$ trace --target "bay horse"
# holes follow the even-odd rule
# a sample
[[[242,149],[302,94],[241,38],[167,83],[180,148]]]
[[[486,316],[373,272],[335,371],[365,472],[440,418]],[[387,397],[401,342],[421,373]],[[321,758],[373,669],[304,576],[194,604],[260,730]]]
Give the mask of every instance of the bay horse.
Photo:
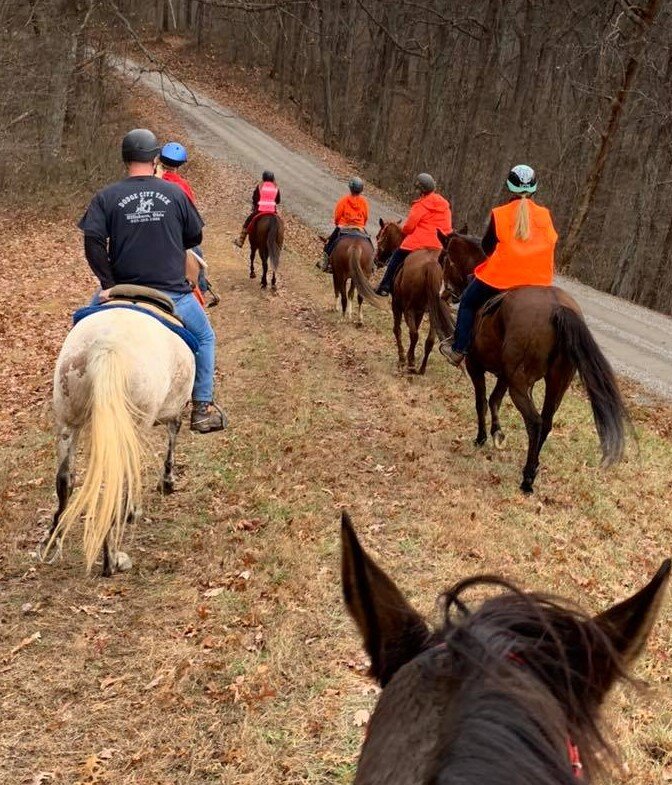
[[[140,514],[142,492],[142,434],[155,424],[164,424],[168,432],[168,446],[161,486],[162,493],[171,493],[174,487],[174,449],[183,411],[190,398],[195,374],[194,354],[183,339],[150,314],[110,305],[76,323],[65,339],[55,367],[53,400],[58,462],[56,481],[58,507],[49,530],[39,549],[41,559],[52,562],[61,555],[61,541],[83,516],[83,543],[87,572],[91,569],[102,547],[104,577],[131,568],[131,560],[120,549],[125,523]],[[83,432],[87,464],[81,488],[73,495],[75,453],[78,440]]]
[[[502,449],[506,440],[499,421],[499,408],[507,391],[524,420],[528,436],[528,450],[520,488],[525,493],[532,493],[539,465],[540,452],[552,428],[553,418],[577,370],[588,395],[602,451],[602,466],[608,466],[619,461],[623,456],[628,415],[612,368],[592,336],[577,302],[566,292],[558,287],[523,286],[505,291],[488,302],[477,314],[472,341],[466,360],[466,367],[474,387],[478,428],[475,444],[481,446],[487,442],[486,417],[488,405],[491,413],[491,434],[495,448]],[[461,295],[476,265],[485,259],[479,239],[454,233],[450,235],[439,234],[444,247],[442,254],[446,280],[457,296]],[[433,295],[429,307],[434,329],[442,341],[452,337],[454,326],[452,316],[444,301]],[[535,383],[542,379],[546,383],[541,415],[537,409],[532,394]],[[486,397],[485,372],[493,373],[497,380],[488,402]]]
[[[254,266],[255,257],[258,250],[262,263],[262,269],[261,288],[267,289],[268,262],[270,261],[272,275],[271,286],[272,292],[277,290],[276,275],[280,262],[280,253],[282,249],[284,240],[284,222],[278,214],[262,214],[254,218],[248,230],[250,245],[250,278],[256,278]]]
[[[336,312],[341,311],[343,318],[347,317],[352,320],[352,303],[356,289],[352,270],[360,269],[365,277],[369,279],[373,273],[374,250],[369,238],[363,235],[357,236],[353,234],[340,237],[329,257],[329,261],[332,269]],[[363,301],[362,295],[358,293],[358,308],[356,326],[363,327],[362,309]],[[350,279],[350,286],[348,291],[347,284]],[[319,237],[325,243],[326,238]]]
[[[671,564],[667,558],[649,583],[634,595],[591,617],[566,602],[544,594],[527,592],[496,576],[476,576],[460,581],[443,595],[443,624],[433,630],[360,544],[349,517],[344,512],[341,526],[342,586],[346,607],[355,621],[371,663],[370,674],[383,689],[370,719],[353,785],[500,785],[504,783],[547,785],[588,785],[600,774],[611,751],[600,723],[600,709],[613,685],[622,678],[645,646],[667,591]],[[466,593],[474,590],[488,597],[478,607],[467,601]]]
[[[443,273],[439,263],[439,250],[420,249],[408,255],[394,280],[391,301],[393,316],[393,332],[397,346],[399,367],[411,373],[416,373],[415,351],[419,338],[419,330],[427,309],[429,293],[441,294]],[[403,236],[400,225],[395,222],[385,222],[380,218],[380,230],[377,236],[376,266],[383,266],[401,243]],[[358,265],[352,267],[352,277],[360,297],[377,309],[388,310],[388,299],[376,294],[367,277]],[[429,356],[435,343],[435,332],[431,323],[425,342],[423,360],[417,373],[421,375],[425,373]],[[409,330],[409,348],[405,356],[401,336],[401,323],[403,317]]]

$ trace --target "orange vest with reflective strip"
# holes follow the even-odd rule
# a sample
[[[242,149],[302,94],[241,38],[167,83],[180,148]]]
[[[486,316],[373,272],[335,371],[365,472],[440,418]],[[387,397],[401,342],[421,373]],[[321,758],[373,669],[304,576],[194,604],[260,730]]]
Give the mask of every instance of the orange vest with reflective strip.
[[[497,289],[506,289],[523,285],[552,286],[554,267],[554,249],[558,238],[549,210],[528,199],[530,235],[527,240],[515,239],[516,216],[521,200],[514,200],[493,210],[496,234],[498,242],[494,252],[488,259],[477,267],[474,272],[476,278]]]

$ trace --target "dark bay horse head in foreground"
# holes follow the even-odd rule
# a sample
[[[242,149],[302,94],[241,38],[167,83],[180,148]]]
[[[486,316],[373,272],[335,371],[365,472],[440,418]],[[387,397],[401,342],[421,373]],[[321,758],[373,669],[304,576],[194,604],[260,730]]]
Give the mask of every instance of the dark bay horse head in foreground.
[[[280,263],[280,253],[282,249],[284,238],[284,223],[279,215],[275,214],[262,214],[254,219],[248,231],[250,243],[250,278],[255,278],[254,261],[257,251],[258,251],[262,261],[262,271],[261,288],[267,288],[268,263],[270,259],[272,274],[271,287],[274,292],[277,288],[276,273]]]
[[[445,619],[442,626],[434,631],[410,605],[393,582],[364,551],[346,514],[342,517],[342,582],[345,602],[358,627],[371,662],[371,674],[384,688],[369,724],[354,783],[358,785],[574,785],[579,781],[588,785],[599,772],[609,748],[599,722],[600,707],[610,689],[645,646],[666,592],[670,573],[670,559],[666,560],[648,585],[628,599],[591,618],[555,598],[523,591],[499,578],[488,576],[465,579],[444,594]],[[488,590],[488,598],[477,608],[467,606],[464,595],[473,588]]]
[[[496,448],[503,447],[505,439],[499,420],[500,405],[507,391],[524,420],[528,436],[528,451],[520,490],[531,494],[538,470],[540,452],[551,430],[554,416],[577,370],[589,397],[602,450],[604,467],[618,462],[624,453],[627,413],[611,366],[592,336],[577,302],[565,291],[557,287],[523,286],[503,292],[484,306],[477,316],[466,366],[474,386],[478,421],[477,446],[487,443],[486,412],[489,405],[492,420],[491,433]],[[461,286],[484,256],[479,241],[474,238],[452,235],[443,237],[446,276],[458,296],[462,294]],[[453,329],[452,315],[444,302],[433,296],[428,306],[434,327],[441,340],[450,339]],[[543,378],[546,384],[541,414],[537,409],[532,394],[534,384]],[[488,403],[485,382],[485,372],[495,374],[497,381]]]
[[[352,303],[355,291],[355,286],[352,270],[359,269],[368,280],[373,272],[374,249],[368,237],[363,235],[360,237],[347,235],[339,239],[329,257],[329,261],[333,272],[333,283],[336,311],[341,310],[343,317],[352,318]],[[358,293],[358,307],[356,327],[363,326],[362,306],[364,298]],[[347,286],[348,280],[352,281],[348,291]],[[325,243],[327,238],[321,238]]]
[[[409,254],[395,278],[392,289],[393,332],[397,346],[399,367],[407,369],[409,373],[416,373],[415,352],[419,337],[419,330],[427,310],[430,294],[440,295],[443,287],[443,272],[438,262],[439,250],[419,249]],[[376,265],[385,265],[391,255],[399,246],[403,238],[399,224],[394,222],[385,223],[381,218],[381,228],[377,237]],[[351,275],[361,297],[378,309],[388,311],[388,299],[377,295],[365,274],[355,265]],[[423,359],[418,372],[421,376],[425,372],[429,356],[435,343],[435,334],[431,324],[425,342]],[[402,317],[406,322],[409,332],[409,348],[405,356],[401,336],[401,327]]]

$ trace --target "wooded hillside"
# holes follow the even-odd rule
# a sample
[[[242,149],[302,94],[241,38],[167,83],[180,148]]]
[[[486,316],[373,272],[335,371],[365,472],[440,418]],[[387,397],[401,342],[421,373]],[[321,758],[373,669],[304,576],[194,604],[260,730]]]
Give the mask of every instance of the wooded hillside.
[[[24,110],[42,118],[34,141],[46,161],[58,146],[64,118],[63,85],[74,78],[86,56],[82,49],[87,29],[99,29],[104,17],[108,34],[129,41],[142,34],[146,40],[174,29],[192,35],[195,45],[216,45],[217,56],[235,64],[263,69],[273,96],[269,111],[287,108],[329,145],[361,161],[364,175],[407,196],[413,175],[422,169],[434,173],[452,202],[458,226],[467,221],[471,231],[480,232],[490,207],[503,196],[502,184],[510,165],[527,161],[539,171],[541,201],[552,208],[562,237],[561,266],[587,283],[668,313],[672,312],[672,0],[589,2],[582,0],[284,0],[157,0],[151,4],[130,0],[22,0],[0,4],[3,36],[37,57],[46,34],[53,36],[48,67],[49,90],[33,90],[37,106],[29,105],[18,90],[2,114],[11,127],[0,127],[0,150],[30,119],[19,119]],[[7,79],[7,49],[3,44],[2,80]],[[11,81],[30,77],[19,69]]]

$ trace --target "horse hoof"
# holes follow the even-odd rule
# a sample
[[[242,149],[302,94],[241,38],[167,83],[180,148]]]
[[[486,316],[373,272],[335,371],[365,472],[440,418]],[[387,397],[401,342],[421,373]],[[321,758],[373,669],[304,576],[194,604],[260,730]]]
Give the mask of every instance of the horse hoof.
[[[474,446],[478,447],[482,447],[486,445],[487,443],[487,436],[477,436],[474,440]]]
[[[265,290],[266,288],[267,290],[267,283],[262,281],[261,284],[261,288]]]
[[[61,560],[62,556],[62,544],[60,538],[56,538],[47,550],[47,547],[50,538],[48,534],[38,545],[36,549],[36,554],[37,558],[40,562],[52,565]]]
[[[255,271],[251,271],[249,276],[251,280],[252,279],[256,278],[256,274]]]
[[[162,480],[159,485],[159,490],[162,495],[169,495],[175,492],[175,486],[173,481]]]
[[[526,495],[531,495],[533,492],[533,482],[524,478],[520,486],[520,490]]]
[[[355,323],[355,327],[359,329],[363,328],[363,322],[359,321]]]
[[[500,430],[499,430],[492,434],[493,442],[494,447],[498,450],[504,449],[506,442],[506,435]]]
[[[115,553],[114,562],[114,572],[125,572],[131,569],[133,565],[132,561],[128,555],[124,552],[119,551]]]

